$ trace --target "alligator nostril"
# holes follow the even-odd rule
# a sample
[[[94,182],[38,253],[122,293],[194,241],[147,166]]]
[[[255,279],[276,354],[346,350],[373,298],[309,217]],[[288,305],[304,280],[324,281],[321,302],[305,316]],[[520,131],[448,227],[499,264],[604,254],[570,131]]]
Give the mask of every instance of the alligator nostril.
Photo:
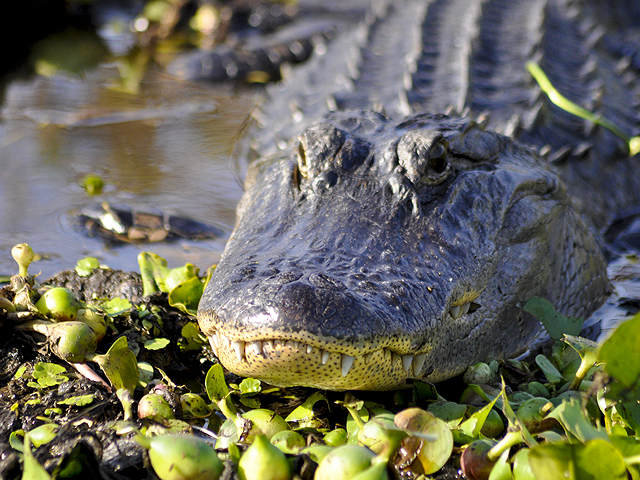
[[[324,171],[319,174],[313,181],[313,188],[316,193],[320,193],[324,190],[326,190],[333,186],[337,183],[338,177],[337,173],[334,171]]]

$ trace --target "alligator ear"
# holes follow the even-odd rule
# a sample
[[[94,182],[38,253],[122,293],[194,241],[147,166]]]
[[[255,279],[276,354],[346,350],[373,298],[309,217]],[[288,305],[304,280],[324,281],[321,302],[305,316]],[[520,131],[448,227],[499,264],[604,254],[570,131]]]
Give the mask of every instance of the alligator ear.
[[[403,135],[398,142],[396,149],[399,163],[405,169],[405,175],[416,187],[422,184],[436,185],[440,183],[447,177],[451,170],[448,157],[448,143],[440,131],[427,129],[411,130]]]
[[[326,159],[333,160],[345,141],[346,133],[332,125],[327,123],[318,123],[304,130],[299,137],[298,156],[298,167],[301,175],[306,178],[312,178],[316,176],[323,170]]]
[[[495,162],[504,148],[508,139],[494,132],[484,130],[484,128],[474,121],[470,121],[463,131],[449,137],[450,147],[452,154],[464,157],[470,160]]]

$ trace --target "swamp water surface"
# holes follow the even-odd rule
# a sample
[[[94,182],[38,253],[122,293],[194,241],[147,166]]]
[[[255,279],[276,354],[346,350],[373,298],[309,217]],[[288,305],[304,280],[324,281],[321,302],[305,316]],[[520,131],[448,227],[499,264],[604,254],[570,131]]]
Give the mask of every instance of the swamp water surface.
[[[37,77],[9,83],[0,112],[0,275],[15,274],[16,266],[10,254],[11,246],[25,241],[44,259],[32,264],[33,273],[41,272],[44,279],[64,269],[73,268],[77,260],[86,256],[95,256],[104,264],[116,269],[137,270],[137,256],[140,251],[151,251],[165,257],[171,267],[190,262],[204,270],[218,260],[234,224],[235,208],[242,193],[241,176],[230,154],[255,100],[253,93],[231,92],[229,88],[182,82],[158,71],[149,71],[138,94],[123,93],[111,88],[118,78],[116,67],[103,66],[80,77]],[[108,247],[98,238],[89,238],[77,228],[75,214],[85,207],[105,201],[140,209],[183,215],[221,228],[225,233],[221,238],[204,241],[187,241]],[[101,195],[90,197],[78,183],[87,173],[103,177],[105,187]]]

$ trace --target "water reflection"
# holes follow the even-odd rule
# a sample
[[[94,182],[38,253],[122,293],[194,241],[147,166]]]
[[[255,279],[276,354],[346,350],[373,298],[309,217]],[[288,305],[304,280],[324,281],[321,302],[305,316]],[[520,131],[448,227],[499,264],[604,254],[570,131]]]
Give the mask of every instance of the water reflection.
[[[91,254],[113,268],[137,269],[136,256],[143,249],[154,251],[176,265],[189,261],[203,268],[217,261],[227,238],[204,242],[187,242],[106,249],[99,240],[85,237],[74,228],[72,212],[92,202],[107,201],[180,213],[201,221],[222,226],[228,236],[234,221],[234,211],[242,190],[230,152],[240,129],[255,101],[253,93],[232,92],[225,88],[185,83],[159,72],[149,72],[138,96],[112,90],[109,86],[117,77],[116,69],[106,66],[87,74],[83,79],[56,77],[15,82],[8,87],[0,121],[0,273],[13,273],[16,267],[8,252],[15,243],[28,242],[36,252],[51,257],[35,264],[33,269],[42,271],[44,277],[73,266],[78,258]],[[92,200],[79,186],[78,181],[89,172],[103,177],[107,185],[102,195]]]

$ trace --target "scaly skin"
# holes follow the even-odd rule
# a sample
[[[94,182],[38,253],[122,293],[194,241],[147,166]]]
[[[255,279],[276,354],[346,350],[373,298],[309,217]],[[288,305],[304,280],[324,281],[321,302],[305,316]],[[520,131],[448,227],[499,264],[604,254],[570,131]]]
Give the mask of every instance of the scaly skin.
[[[518,306],[533,296],[543,296],[565,315],[587,316],[603,302],[610,290],[598,232],[616,211],[638,202],[637,160],[628,158],[620,141],[606,131],[585,129],[585,124],[537,98],[536,87],[524,74],[524,61],[543,48],[543,65],[558,86],[577,75],[574,69],[553,69],[568,49],[579,59],[589,55],[568,41],[545,51],[550,38],[588,35],[588,30],[570,29],[584,18],[573,15],[561,1],[471,3],[450,1],[394,3],[367,26],[369,32],[352,93],[331,91],[338,111],[322,116],[313,94],[296,98],[307,121],[278,126],[277,116],[256,134],[265,157],[251,165],[234,232],[199,305],[199,323],[223,365],[239,375],[256,377],[277,385],[303,385],[329,389],[393,390],[413,377],[435,382],[456,375],[475,362],[514,356],[526,349],[541,332],[540,324]],[[423,56],[413,60],[412,87],[403,93],[411,108],[371,84],[377,81],[370,73],[402,62],[383,53],[391,32],[418,17],[410,8],[420,10],[422,17],[414,22],[422,30]],[[325,55],[298,69],[282,93],[274,90],[263,111],[282,112],[281,100],[332,58],[331,45]],[[412,113],[423,109],[435,111],[461,97],[473,116],[482,104],[495,114],[487,124],[500,135],[465,117]],[[455,21],[477,27],[467,38],[437,36],[436,49],[429,35]],[[458,84],[445,75],[456,73],[458,64],[430,57],[434,51],[463,63],[475,75]],[[510,43],[490,43],[485,37],[491,32],[513,35],[514,55],[492,55]],[[515,35],[534,21],[542,33],[540,43]],[[625,103],[623,86],[606,91],[604,104]],[[390,117],[369,111],[353,110],[386,99]],[[606,66],[616,59],[599,44],[597,61]],[[277,151],[269,142],[283,134],[295,139]],[[522,28],[493,19],[497,14],[525,22]],[[622,128],[626,131],[637,129],[637,118],[630,114]],[[456,51],[452,44],[481,45],[477,51]],[[487,81],[486,64],[503,73]],[[596,70],[606,81],[619,82],[606,71]],[[573,85],[579,92],[587,81],[578,76]],[[521,70],[509,70],[512,57]],[[551,153],[547,158],[538,153],[540,148]],[[403,34],[412,36],[409,24]]]

